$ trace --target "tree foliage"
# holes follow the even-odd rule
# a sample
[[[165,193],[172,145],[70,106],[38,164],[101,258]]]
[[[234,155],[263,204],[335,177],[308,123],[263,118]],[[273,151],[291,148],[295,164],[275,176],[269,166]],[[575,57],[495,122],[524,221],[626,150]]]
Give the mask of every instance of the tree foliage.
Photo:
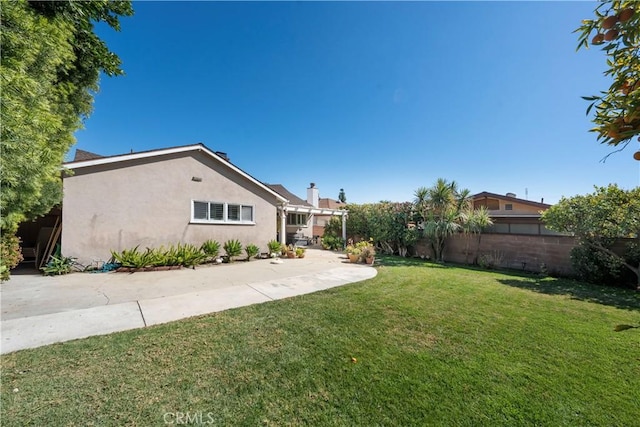
[[[580,34],[578,48],[588,48],[590,44],[600,46],[607,56],[607,69],[603,74],[611,77],[612,82],[609,88],[598,95],[583,98],[591,102],[587,110],[588,115],[595,106],[593,121],[595,127],[590,131],[597,132],[599,142],[615,146],[622,144],[624,149],[634,136],[640,134],[640,9],[636,0],[603,0],[595,9],[595,19],[582,20],[582,25],[575,31]]]
[[[469,189],[460,189],[455,181],[450,182],[440,177],[431,187],[420,187],[414,193],[414,204],[419,219],[422,223],[423,233],[430,243],[436,261],[444,262],[444,252],[446,241],[449,237],[459,233],[475,234],[478,236],[477,247],[479,248],[481,233],[485,227],[490,226],[492,222],[486,209],[473,209]]]
[[[87,2],[69,1],[43,2],[17,0],[2,3],[0,33],[2,49],[0,68],[0,81],[2,89],[0,104],[2,163],[0,171],[0,203],[2,211],[0,226],[3,235],[13,235],[21,221],[46,213],[61,197],[60,168],[65,154],[75,141],[73,134],[82,126],[82,120],[91,113],[94,93],[98,90],[100,72],[110,76],[122,74],[119,59],[94,32],[94,23],[105,22],[115,30],[120,30],[119,17],[132,15],[131,2],[100,0]]]
[[[416,242],[419,236],[415,228],[413,204],[406,202],[402,203],[386,202],[368,204],[349,204],[346,208],[349,212],[346,225],[348,237],[355,240],[368,240],[372,238],[376,246],[384,253],[406,256],[409,250]]]
[[[446,238],[459,232],[478,235],[478,247],[482,230],[493,223],[486,209],[474,210],[471,202],[469,190],[459,190],[456,182],[439,179],[432,188],[420,187],[415,193],[416,199],[412,202],[393,202],[385,201],[369,204],[348,204],[347,233],[348,237],[355,240],[368,240],[372,238],[382,253],[406,256],[422,235],[429,240],[435,259],[442,262]]]
[[[560,202],[543,213],[542,219],[550,230],[574,234],[580,243],[601,251],[615,258],[635,274],[640,288],[640,266],[627,261],[624,255],[616,253],[610,248],[617,238],[628,238],[640,243],[640,186],[630,190],[620,189],[617,185],[611,184],[606,187],[595,187],[595,193],[575,196],[570,198],[562,198]]]

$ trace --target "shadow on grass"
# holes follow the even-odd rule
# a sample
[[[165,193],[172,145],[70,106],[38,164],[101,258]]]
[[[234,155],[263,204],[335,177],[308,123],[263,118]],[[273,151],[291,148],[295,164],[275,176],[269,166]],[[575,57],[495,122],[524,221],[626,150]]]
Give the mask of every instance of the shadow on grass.
[[[560,278],[542,278],[533,273],[513,270],[486,270],[476,266],[457,264],[442,264],[417,258],[405,258],[397,256],[377,255],[375,264],[379,267],[422,267],[442,269],[451,269],[456,268],[476,271],[480,273],[485,272],[493,272],[509,278],[496,278],[499,283],[510,286],[550,295],[567,295],[572,299],[591,302],[629,310],[640,311],[640,292],[629,289],[602,286],[581,282],[576,280]]]
[[[568,279],[551,278],[539,279],[534,276],[525,277],[525,275],[515,274],[513,278],[507,279],[496,279],[500,283],[510,286],[550,295],[567,295],[572,299],[596,303],[623,309],[640,311],[640,292],[629,289],[616,288],[591,284]]]
[[[398,256],[382,255],[376,255],[375,262],[375,266],[403,267],[417,266],[433,268],[442,268],[446,269],[454,267],[451,265],[443,264],[434,262],[429,260],[425,260],[418,258],[406,258]]]

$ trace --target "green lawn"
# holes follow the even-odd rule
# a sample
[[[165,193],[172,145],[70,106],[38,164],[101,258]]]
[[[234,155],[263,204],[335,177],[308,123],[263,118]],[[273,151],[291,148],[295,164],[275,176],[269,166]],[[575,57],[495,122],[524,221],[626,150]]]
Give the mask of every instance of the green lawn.
[[[640,424],[640,329],[612,332],[615,324],[640,324],[640,295],[632,291],[595,287],[572,281],[436,265],[385,257],[375,279],[323,292],[219,313],[164,325],[22,351],[2,357],[2,425],[161,425],[184,422],[218,425],[488,425],[578,425],[628,426]]]

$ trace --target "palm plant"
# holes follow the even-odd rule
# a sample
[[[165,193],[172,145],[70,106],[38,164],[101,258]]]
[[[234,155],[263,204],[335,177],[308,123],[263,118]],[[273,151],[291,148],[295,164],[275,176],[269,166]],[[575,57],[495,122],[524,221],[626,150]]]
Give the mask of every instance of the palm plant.
[[[477,209],[468,208],[463,212],[464,218],[463,231],[469,235],[477,235],[476,249],[472,263],[477,263],[478,254],[480,246],[482,231],[487,227],[493,225],[493,222],[486,207],[483,206]],[[468,263],[469,248],[470,238],[467,242],[465,254],[465,262]]]
[[[432,187],[419,187],[414,194],[414,203],[418,215],[423,222],[423,233],[429,239],[435,260],[440,262],[444,261],[443,257],[446,239],[452,235],[462,231],[465,220],[464,213],[470,206],[470,192],[466,189],[460,189],[455,181],[450,182],[440,177]]]

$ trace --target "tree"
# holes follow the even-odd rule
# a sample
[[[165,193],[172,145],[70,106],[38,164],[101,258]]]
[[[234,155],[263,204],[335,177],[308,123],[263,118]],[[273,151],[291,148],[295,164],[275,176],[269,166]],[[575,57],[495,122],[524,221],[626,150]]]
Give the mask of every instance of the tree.
[[[338,200],[342,203],[346,203],[346,197],[345,192],[343,188],[341,188],[338,196]]]
[[[575,31],[580,33],[578,48],[589,48],[589,38],[592,45],[599,45],[606,54],[608,68],[603,74],[612,78],[610,87],[596,96],[582,97],[591,102],[587,110],[587,116],[595,106],[595,114],[592,120],[595,126],[591,131],[596,132],[598,141],[613,146],[623,145],[620,150],[625,148],[635,135],[640,134],[640,13],[636,10],[638,3],[634,0],[603,0],[595,9],[595,19],[582,20],[582,25]],[[633,155],[636,160],[640,160],[640,150]]]
[[[462,213],[470,207],[469,190],[460,190],[456,182],[439,178],[431,188],[421,187],[414,192],[414,206],[423,223],[423,233],[429,240],[436,261],[445,262],[443,257],[446,239],[450,236],[462,231],[465,219]]]
[[[477,263],[478,254],[481,242],[482,231],[487,227],[494,224],[486,207],[482,207],[474,210],[470,203],[468,207],[462,214],[463,222],[463,232],[468,235],[477,237],[475,254],[473,260],[473,264]],[[468,262],[469,248],[469,240],[467,240],[467,245],[465,253],[465,262]]]
[[[18,0],[2,3],[0,33],[2,49],[0,68],[0,79],[2,90],[0,105],[2,164],[0,171],[0,204],[2,211],[0,230],[3,238],[12,238],[20,222],[44,214],[61,200],[60,168],[65,154],[75,141],[73,134],[82,126],[82,122],[92,111],[93,94],[97,91],[100,72],[113,76],[122,74],[119,58],[95,35],[93,27],[96,22],[105,22],[115,30],[120,30],[119,17],[133,15],[131,3],[127,1],[96,0],[89,2],[65,1],[47,2]]]
[[[542,219],[550,230],[574,234],[580,243],[602,252],[617,260],[637,276],[637,289],[640,290],[640,265],[629,262],[624,256],[612,251],[611,246],[616,239],[623,238],[633,239],[627,245],[627,251],[633,251],[640,243],[640,187],[630,190],[619,189],[616,184],[611,184],[607,187],[595,187],[595,192],[584,196],[580,195],[569,198],[562,198],[558,204],[554,205],[542,214]]]

